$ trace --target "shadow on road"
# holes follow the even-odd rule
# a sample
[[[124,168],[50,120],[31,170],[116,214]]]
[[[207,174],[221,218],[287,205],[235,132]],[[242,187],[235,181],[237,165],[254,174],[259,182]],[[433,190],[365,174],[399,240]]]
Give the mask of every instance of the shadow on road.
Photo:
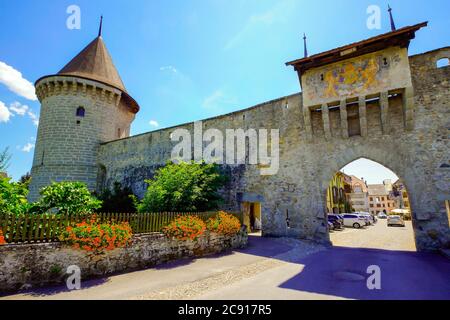
[[[282,288],[353,299],[391,299],[395,300],[418,299],[450,299],[450,260],[437,254],[417,252],[374,249],[339,247],[331,247],[325,250],[311,254],[305,257],[296,259],[289,258],[288,262],[303,265],[302,271],[278,286]],[[279,259],[284,259],[282,253],[290,250],[291,246],[266,238],[255,238],[249,238],[249,248],[242,250],[243,253],[252,254]],[[368,267],[373,265],[379,266],[381,271],[381,290],[369,290],[367,286],[367,280],[372,273],[367,273]]]

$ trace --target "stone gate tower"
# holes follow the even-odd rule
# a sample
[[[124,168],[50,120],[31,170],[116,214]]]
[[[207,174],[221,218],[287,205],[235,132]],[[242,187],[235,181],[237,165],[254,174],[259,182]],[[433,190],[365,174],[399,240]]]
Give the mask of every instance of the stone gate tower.
[[[101,25],[99,35],[61,70],[55,75],[44,76],[35,82],[36,93],[41,103],[40,119],[32,170],[32,181],[30,186],[29,201],[35,201],[39,196],[39,190],[53,181],[78,181],[85,182],[91,190],[95,190],[104,170],[97,162],[97,156],[100,143],[127,137],[130,133],[130,126],[139,110],[139,105],[127,92],[101,36]]]

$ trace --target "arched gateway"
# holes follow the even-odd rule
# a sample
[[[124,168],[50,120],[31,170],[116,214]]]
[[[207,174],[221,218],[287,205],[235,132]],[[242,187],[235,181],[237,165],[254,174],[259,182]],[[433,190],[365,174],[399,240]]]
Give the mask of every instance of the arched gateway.
[[[205,130],[212,128],[224,132],[228,129],[279,129],[279,169],[274,175],[261,175],[262,165],[245,164],[223,165],[223,169],[231,177],[223,193],[225,200],[224,209],[236,210],[256,208],[261,212],[263,236],[289,236],[329,242],[329,236],[326,230],[326,190],[334,173],[347,164],[361,157],[373,160],[391,169],[402,179],[408,190],[413,216],[417,249],[432,250],[450,246],[448,203],[450,199],[450,160],[448,140],[449,131],[450,67],[438,68],[436,64],[439,59],[450,57],[450,47],[408,57],[408,44],[418,30],[427,24],[424,23],[400,29],[356,43],[288,63],[298,72],[303,93],[278,99],[244,110],[206,120],[199,124],[189,123],[132,137],[111,141],[98,139],[99,148],[91,149],[89,173],[99,172],[97,185],[110,186],[116,181],[132,188],[138,196],[144,196],[146,179],[152,177],[155,170],[171,158],[172,148],[178,143],[171,140],[171,134],[177,129],[186,129],[193,133],[195,126]],[[51,180],[82,180],[84,173],[61,162],[56,166],[46,162],[47,154],[45,130],[40,127],[33,170],[32,197],[36,197],[38,188]],[[85,118],[94,117],[97,110],[90,107],[89,96],[81,91],[53,90],[58,83],[45,86],[51,90],[42,91],[42,79],[38,84],[38,95],[43,105],[50,104],[56,109],[53,96],[70,96],[77,92],[84,97],[83,106],[86,110]],[[90,133],[81,126],[74,126],[78,138]],[[80,106],[79,99],[74,99],[71,111]],[[93,105],[100,107],[103,101],[100,95]],[[86,179],[90,186],[96,186],[90,174]],[[111,107],[128,110],[120,107],[120,103],[110,103]],[[126,91],[110,89],[119,95]],[[61,132],[56,135],[62,137],[67,133]],[[97,85],[90,80],[87,85]],[[65,106],[71,103],[65,99]],[[277,142],[271,139],[269,145]]]

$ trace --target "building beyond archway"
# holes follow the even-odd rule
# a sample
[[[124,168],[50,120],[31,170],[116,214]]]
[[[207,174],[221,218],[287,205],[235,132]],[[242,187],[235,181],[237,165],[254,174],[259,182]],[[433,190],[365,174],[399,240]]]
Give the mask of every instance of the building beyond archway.
[[[411,209],[406,185],[394,172],[381,164],[367,159],[362,158],[348,164],[334,174],[327,189],[326,200],[328,214],[339,214],[349,217],[359,214],[370,214],[373,218],[370,225],[355,220],[353,225],[349,224],[344,228],[331,229],[329,233],[333,245],[342,246],[396,250],[416,251],[416,245],[414,240],[415,230],[415,216],[411,214]],[[400,215],[404,222],[404,227],[400,230],[389,226],[386,219],[379,215]]]

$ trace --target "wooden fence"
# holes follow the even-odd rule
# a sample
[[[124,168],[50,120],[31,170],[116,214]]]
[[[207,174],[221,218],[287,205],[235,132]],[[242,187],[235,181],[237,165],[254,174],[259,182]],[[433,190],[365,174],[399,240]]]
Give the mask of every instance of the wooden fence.
[[[55,214],[43,214],[16,216],[16,214],[0,213],[0,227],[7,243],[22,243],[53,242],[58,241],[59,234],[68,226],[73,226],[76,224],[88,219],[93,215],[79,214],[75,215]],[[164,226],[165,226],[178,216],[195,215],[205,220],[215,216],[218,212],[199,212],[187,213],[165,212],[163,213],[95,213],[96,217],[102,222],[128,222],[132,228],[134,234],[138,234],[156,232],[160,232]],[[241,213],[231,213],[240,219],[241,224],[243,219]]]

